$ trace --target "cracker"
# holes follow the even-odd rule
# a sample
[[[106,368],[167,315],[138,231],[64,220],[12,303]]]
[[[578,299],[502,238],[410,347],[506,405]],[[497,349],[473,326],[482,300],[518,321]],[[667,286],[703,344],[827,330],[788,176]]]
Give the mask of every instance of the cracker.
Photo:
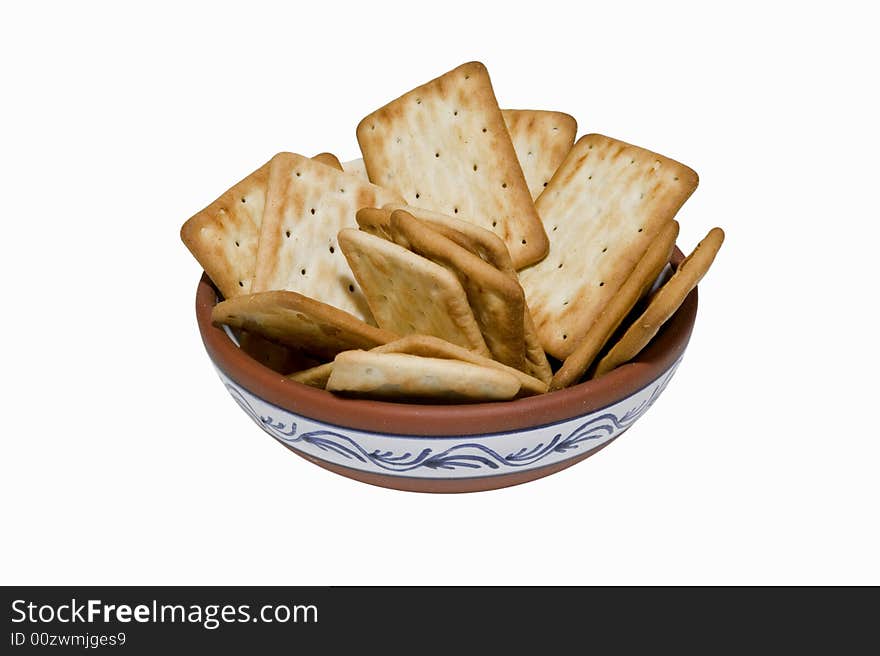
[[[455,345],[436,337],[426,335],[412,334],[372,349],[371,352],[384,353],[401,353],[426,357],[457,360],[506,372],[517,378],[521,387],[517,396],[527,396],[545,393],[549,387],[546,383],[532,376],[496,361]],[[288,378],[314,387],[325,388],[334,364],[330,362],[291,374]]]
[[[251,293],[255,269],[271,162],[265,165],[231,188],[210,205],[187,221],[181,229],[181,238],[225,298]],[[324,156],[334,157],[328,153],[323,153],[312,159]]]
[[[367,208],[358,212],[357,220],[362,230],[390,239],[390,217],[392,212],[398,209],[405,210],[463,248],[467,249],[518,282],[518,277],[507,248],[497,235],[468,221],[428,210],[393,203],[385,205],[382,209]],[[525,346],[525,372],[546,383],[550,383],[552,371],[536,331],[530,310],[526,302],[523,307],[523,330]]]
[[[551,241],[551,255],[536,265],[520,272],[520,277],[544,350],[562,361],[577,347],[577,337],[584,335],[627,278],[660,230],[675,214],[697,186],[697,174],[684,165],[650,151],[601,135],[591,134],[579,139],[536,203]]]
[[[396,244],[359,230],[346,229],[339,232],[338,241],[355,277],[363,290],[377,324],[381,327],[401,335],[416,333],[433,335],[487,356],[489,352],[461,284],[455,274],[447,269]]]
[[[329,362],[302,370],[288,376],[288,378],[300,383],[321,389],[325,389],[333,368],[333,362]]]
[[[724,231],[716,227],[711,230],[690,255],[681,262],[673,275],[651,298],[646,309],[629,327],[624,334],[598,363],[595,378],[602,375],[637,356],[656,334],[662,326],[675,312],[709,269],[724,240]]]
[[[490,353],[495,360],[521,371],[525,366],[523,325],[524,292],[518,282],[482,259],[403,210],[395,210],[391,216],[391,232],[395,242],[422,256],[447,268],[457,275],[465,291],[470,306]]]
[[[292,153],[279,153],[271,162],[266,205],[260,237],[253,291],[290,290],[306,295],[352,314],[360,319],[370,319],[366,300],[352,276],[336,242],[339,229],[355,225],[355,213],[360,208],[399,200],[397,194],[368,183],[359,178]]]
[[[357,175],[365,180],[369,180],[363,158],[359,158],[358,159],[342,162],[343,171]]]
[[[326,388],[331,391],[353,393],[374,398],[395,400],[426,399],[449,401],[475,401],[506,400],[514,398],[519,391],[520,384],[517,378],[511,374],[497,369],[454,360],[418,356],[409,354],[348,351],[339,354],[336,358]]]
[[[250,293],[266,196],[266,185],[269,175],[269,162],[233,186],[217,199],[185,222],[180,231],[181,239],[225,298]]]
[[[356,221],[360,229],[370,234],[393,242],[390,226],[390,219],[391,211],[383,208],[360,208],[356,214]],[[404,204],[399,207],[406,207]]]
[[[499,235],[507,246],[517,268],[536,262],[547,254],[548,240],[532,200],[485,67],[478,61],[463,65],[407,93],[363,119],[358,126],[357,134],[369,179],[399,192],[407,203],[455,216],[459,214]]]
[[[221,302],[212,309],[212,321],[216,324],[223,324],[242,329],[324,360],[331,359],[341,351],[357,348],[369,348],[392,341],[398,337],[395,333],[372,326],[343,311],[295,292],[285,291],[270,291],[238,297]]]
[[[562,366],[554,375],[550,385],[551,390],[561,389],[579,381],[596,357],[636,304],[650,289],[669,261],[679,232],[679,223],[673,220],[666,224],[651,244],[648,249],[626,281],[602,311],[574,351],[565,360]]]
[[[522,396],[545,393],[548,388],[546,383],[519,370],[432,336],[422,335],[409,335],[371,350],[375,352],[388,353],[403,353],[427,357],[458,360],[473,364],[496,369],[509,373],[518,379],[521,386],[519,395]]]
[[[340,171],[344,171],[343,166],[339,160],[334,154],[327,152],[322,152],[312,157],[313,160],[336,169]]]
[[[552,176],[573,146],[577,131],[577,121],[571,116],[561,112],[537,110],[516,110],[504,109],[502,114],[524,175],[532,198],[536,199],[548,184]]]

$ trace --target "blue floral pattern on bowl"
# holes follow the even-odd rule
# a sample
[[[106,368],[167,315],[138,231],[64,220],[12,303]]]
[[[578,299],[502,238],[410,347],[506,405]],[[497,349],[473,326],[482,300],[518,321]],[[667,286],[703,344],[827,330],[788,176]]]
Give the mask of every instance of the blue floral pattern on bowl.
[[[266,432],[274,438],[309,457],[367,472],[419,478],[461,478],[511,473],[558,463],[591,451],[623,433],[651,407],[669,382],[678,366],[680,359],[662,375],[640,391],[606,408],[562,422],[512,432],[462,436],[429,436],[381,434],[340,427],[305,417],[270,404],[249,392],[218,370],[227,389],[242,409]]]

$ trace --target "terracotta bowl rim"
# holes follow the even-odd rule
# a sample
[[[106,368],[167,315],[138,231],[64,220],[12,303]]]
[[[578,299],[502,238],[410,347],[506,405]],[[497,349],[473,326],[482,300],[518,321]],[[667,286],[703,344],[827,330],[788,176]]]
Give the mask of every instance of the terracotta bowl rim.
[[[664,375],[683,355],[694,326],[698,303],[698,293],[696,287],[648,346],[636,359],[597,379],[583,382],[560,391],[504,402],[445,405],[412,404],[346,398],[290,380],[257,362],[241,351],[225,330],[210,323],[211,310],[221,296],[204,272],[197,286],[195,307],[198,326],[206,351],[216,367],[232,380],[263,400],[293,413],[330,425],[389,436],[430,437],[502,434],[545,427],[600,410],[636,393]],[[684,257],[677,248],[671,261],[676,266]]]

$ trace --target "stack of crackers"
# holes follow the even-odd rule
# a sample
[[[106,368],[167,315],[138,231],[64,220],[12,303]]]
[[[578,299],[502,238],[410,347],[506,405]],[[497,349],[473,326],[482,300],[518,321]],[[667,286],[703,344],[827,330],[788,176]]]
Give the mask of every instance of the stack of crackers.
[[[282,151],[183,224],[181,237],[224,298],[213,308],[213,322],[231,327],[245,352],[294,381],[342,394],[391,400],[456,402],[507,400],[560,389],[611,371],[639,354],[707,271],[724,238],[715,227],[665,282],[679,227],[674,215],[697,187],[697,174],[686,166],[654,152],[594,133],[577,137],[576,119],[558,111],[500,110],[486,67],[472,61],[416,88],[365,117],[356,128],[363,159],[343,164],[329,152],[310,157]]]

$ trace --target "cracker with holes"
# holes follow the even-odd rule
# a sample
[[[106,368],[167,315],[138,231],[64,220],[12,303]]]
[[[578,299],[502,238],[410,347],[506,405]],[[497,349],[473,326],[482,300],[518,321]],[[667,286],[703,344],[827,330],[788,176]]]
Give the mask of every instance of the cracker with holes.
[[[658,332],[662,326],[675,312],[709,269],[723,242],[724,236],[722,229],[716,227],[711,230],[690,255],[680,263],[672,277],[655,292],[642,314],[630,325],[622,336],[599,362],[596,368],[595,377],[601,376],[638,355]]]
[[[424,257],[447,268],[457,276],[466,294],[470,306],[490,353],[495,360],[519,370],[525,369],[523,320],[524,294],[519,282],[500,271],[470,251],[457,244],[404,210],[396,210],[391,214],[390,229],[395,242]]]
[[[516,268],[537,262],[547,254],[548,242],[494,94],[488,73],[482,64],[471,61],[411,91],[364,118],[358,126],[357,134],[369,180],[399,192],[407,203],[452,215],[458,214],[499,235],[507,245]]]
[[[626,280],[663,226],[670,221],[697,186],[697,174],[686,166],[656,153],[602,135],[590,134],[578,140],[536,203],[551,241],[551,255],[538,264],[520,272],[520,278],[545,351],[561,361],[567,358]]]
[[[345,349],[370,348],[392,341],[398,337],[395,333],[370,325],[351,315],[336,308],[291,291],[270,291],[241,296],[223,301],[213,308],[212,321],[216,324],[223,324],[250,332],[274,342],[288,346],[318,359],[328,360]]]
[[[390,239],[390,218],[393,211],[400,209],[405,210],[450,240],[474,254],[505,274],[518,281],[518,277],[507,248],[497,235],[463,219],[401,204],[391,203],[380,209],[366,208],[359,211],[357,215],[357,221],[362,230]],[[546,383],[550,382],[552,375],[551,368],[537,334],[528,304],[523,304],[524,371]]]
[[[251,288],[266,197],[266,187],[269,175],[269,162],[236,184],[205,208],[186,221],[181,228],[181,239],[225,298],[230,298],[251,292]]]
[[[562,112],[538,110],[516,110],[504,109],[502,114],[532,197],[536,199],[548,184],[552,176],[573,146],[577,131],[577,121],[571,116]]]
[[[553,376],[550,387],[554,390],[567,387],[579,381],[602,349],[642,297],[649,291],[668,263],[674,248],[679,231],[679,223],[673,219],[663,227],[635,268],[615,295],[604,308],[588,331],[579,342],[576,349],[566,358],[561,367]]]
[[[365,320],[370,318],[368,306],[337,246],[336,236],[340,229],[355,225],[354,215],[359,208],[399,200],[397,194],[364,181],[359,178],[293,153],[280,153],[273,158],[270,166],[266,207],[261,229],[253,291],[290,290],[309,296]]]
[[[265,165],[238,183],[207,207],[189,219],[181,228],[181,238],[225,298],[230,298],[251,292],[267,192],[270,162]],[[331,165],[329,158],[336,159],[331,153],[321,153],[312,159]]]
[[[389,241],[356,229],[343,229],[338,236],[339,244],[366,298],[373,316],[379,326],[402,336],[415,333],[433,335],[486,356],[490,354],[470,306],[465,292],[457,276],[446,268]]]
[[[357,351],[347,351],[339,354],[334,361],[332,371],[327,382],[327,390],[379,399],[400,400],[435,400],[451,402],[488,401],[513,399],[520,391],[520,382],[513,374],[496,369],[461,361],[398,353],[385,353]]]

